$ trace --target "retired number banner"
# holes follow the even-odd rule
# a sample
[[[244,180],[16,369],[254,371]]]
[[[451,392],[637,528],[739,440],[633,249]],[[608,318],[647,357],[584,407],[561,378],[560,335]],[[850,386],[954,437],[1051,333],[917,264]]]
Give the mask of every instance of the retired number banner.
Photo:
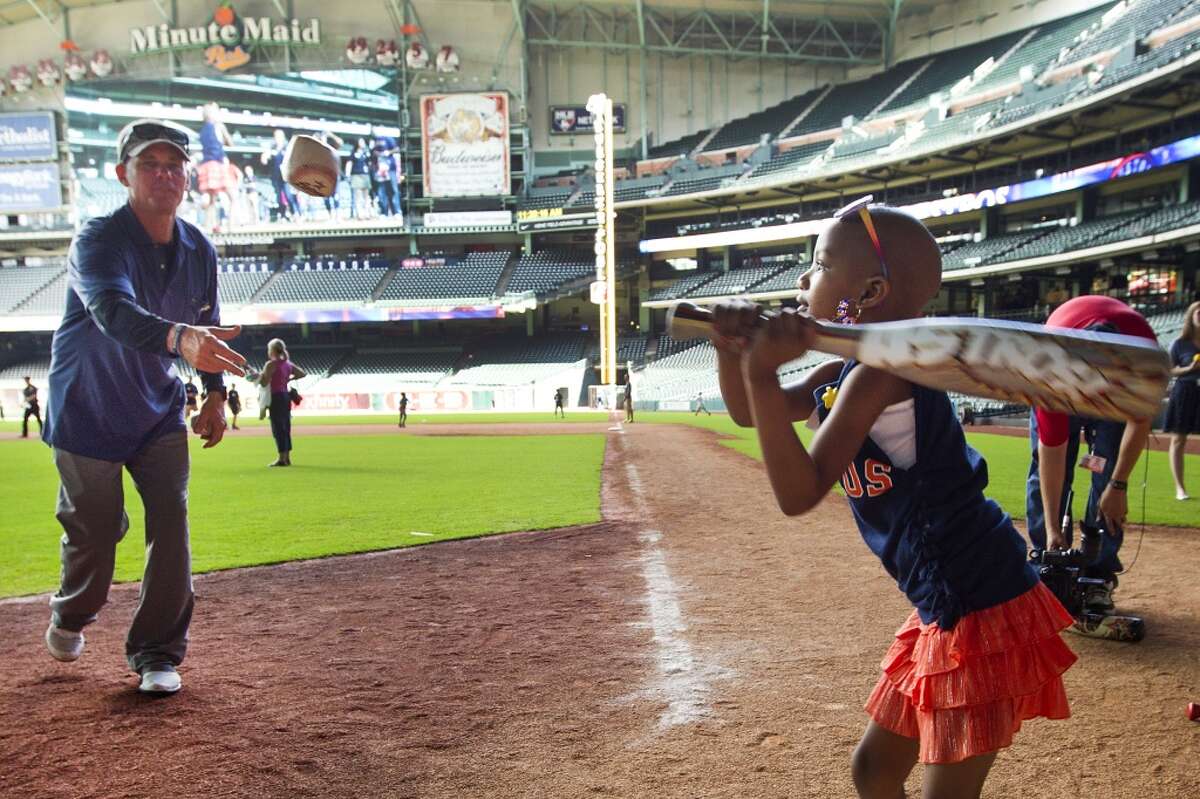
[[[508,97],[505,93],[465,93],[442,95],[425,95],[420,98],[424,168],[423,182],[425,196],[432,197],[504,196],[511,193],[510,183]]]

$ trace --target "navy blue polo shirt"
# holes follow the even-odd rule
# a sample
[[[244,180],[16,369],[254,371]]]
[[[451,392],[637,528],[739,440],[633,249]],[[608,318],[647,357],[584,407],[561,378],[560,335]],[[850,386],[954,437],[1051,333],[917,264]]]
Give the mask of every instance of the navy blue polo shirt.
[[[216,258],[214,247],[195,226],[176,218],[173,260],[161,261],[151,239],[127,204],[109,215],[91,219],[74,238],[68,254],[68,287],[65,314],[53,337],[44,441],[54,447],[83,456],[117,462],[126,461],[149,442],[165,434],[185,430],[183,418],[184,390],[165,342],[170,324],[219,325]],[[132,325],[103,329],[94,316],[102,297],[115,292],[161,320],[161,334],[136,350]],[[201,375],[207,387],[221,386],[220,376]]]

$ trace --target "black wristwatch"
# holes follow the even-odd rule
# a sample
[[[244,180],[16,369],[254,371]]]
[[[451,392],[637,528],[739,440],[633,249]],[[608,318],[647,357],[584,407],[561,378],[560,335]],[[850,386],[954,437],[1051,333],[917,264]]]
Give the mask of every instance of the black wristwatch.
[[[1127,491],[1128,487],[1127,481],[1113,479],[1109,481],[1109,486],[1115,490],[1123,491]]]

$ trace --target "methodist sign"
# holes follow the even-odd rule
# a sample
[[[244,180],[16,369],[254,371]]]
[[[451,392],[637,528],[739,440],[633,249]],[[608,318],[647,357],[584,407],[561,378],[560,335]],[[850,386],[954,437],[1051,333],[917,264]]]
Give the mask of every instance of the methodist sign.
[[[52,160],[58,158],[55,119],[52,112],[24,112],[0,114],[0,161]]]

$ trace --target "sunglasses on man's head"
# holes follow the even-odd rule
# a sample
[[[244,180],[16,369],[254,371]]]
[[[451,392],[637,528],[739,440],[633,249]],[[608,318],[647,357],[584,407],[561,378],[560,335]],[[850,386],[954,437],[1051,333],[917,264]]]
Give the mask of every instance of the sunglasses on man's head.
[[[121,148],[123,153],[139,142],[150,141],[161,139],[166,140],[180,147],[186,151],[190,143],[187,133],[176,128],[158,123],[148,122],[134,125],[127,133]]]
[[[866,195],[845,206],[835,213],[835,219],[840,220],[857,215],[862,221],[878,258],[883,276],[890,281],[890,276],[880,239],[872,219],[869,208],[874,195]]]

